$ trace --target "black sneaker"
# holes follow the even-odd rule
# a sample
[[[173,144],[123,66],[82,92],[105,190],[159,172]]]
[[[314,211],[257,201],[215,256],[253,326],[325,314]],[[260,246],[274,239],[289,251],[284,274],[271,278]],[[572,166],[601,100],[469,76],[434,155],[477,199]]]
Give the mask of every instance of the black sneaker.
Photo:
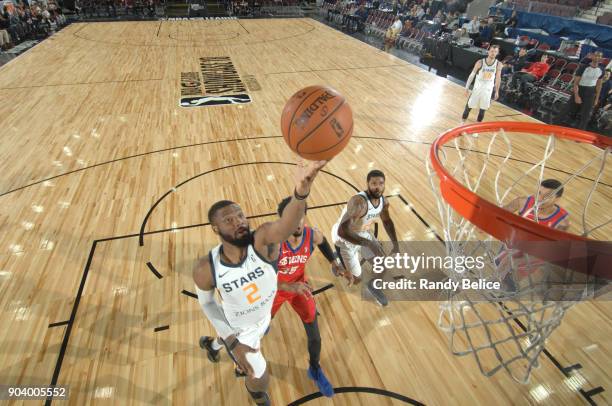
[[[367,288],[370,293],[379,304],[384,307],[388,305],[388,301],[384,293],[380,289],[376,289],[373,285],[374,281],[374,279],[373,279],[368,283]]]
[[[207,336],[201,336],[199,342],[201,348],[207,351],[207,356],[210,361],[214,363],[219,362],[220,358],[220,350],[213,350],[212,345],[214,338]]]
[[[263,393],[262,397],[256,399],[252,399],[254,400],[256,405],[261,406],[271,406],[271,401],[269,396],[268,393]]]

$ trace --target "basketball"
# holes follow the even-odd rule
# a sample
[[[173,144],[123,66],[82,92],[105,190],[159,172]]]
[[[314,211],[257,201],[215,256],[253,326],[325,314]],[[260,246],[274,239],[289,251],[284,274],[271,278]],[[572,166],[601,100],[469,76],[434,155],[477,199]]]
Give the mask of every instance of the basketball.
[[[323,86],[309,86],[295,93],[288,101],[283,110],[281,118],[281,127],[284,139],[288,146],[301,157],[310,160],[329,160],[343,150],[350,140],[353,129],[352,110],[344,97],[332,88]]]

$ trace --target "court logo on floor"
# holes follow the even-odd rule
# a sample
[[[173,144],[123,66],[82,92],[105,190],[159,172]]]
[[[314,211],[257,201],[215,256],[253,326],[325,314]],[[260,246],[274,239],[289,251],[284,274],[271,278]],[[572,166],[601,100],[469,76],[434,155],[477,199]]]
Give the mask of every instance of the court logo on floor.
[[[199,107],[248,103],[252,101],[248,91],[247,87],[240,77],[230,57],[204,57],[199,58],[200,72],[181,72],[181,91],[180,106],[185,107]]]

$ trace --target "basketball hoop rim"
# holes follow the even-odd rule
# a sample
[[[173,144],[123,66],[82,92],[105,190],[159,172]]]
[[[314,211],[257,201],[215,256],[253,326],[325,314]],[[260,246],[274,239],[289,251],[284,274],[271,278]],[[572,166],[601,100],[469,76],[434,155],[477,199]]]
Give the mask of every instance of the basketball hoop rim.
[[[477,227],[501,241],[561,241],[591,242],[596,240],[547,227],[510,212],[490,202],[471,191],[453,177],[443,165],[439,157],[439,152],[444,145],[465,133],[470,134],[480,132],[494,132],[502,129],[507,132],[524,132],[547,136],[554,134],[560,138],[586,143],[604,149],[612,146],[612,139],[589,132],[565,127],[534,123],[500,121],[470,124],[451,129],[443,133],[435,140],[430,149],[430,162],[439,179],[441,195],[452,208]]]

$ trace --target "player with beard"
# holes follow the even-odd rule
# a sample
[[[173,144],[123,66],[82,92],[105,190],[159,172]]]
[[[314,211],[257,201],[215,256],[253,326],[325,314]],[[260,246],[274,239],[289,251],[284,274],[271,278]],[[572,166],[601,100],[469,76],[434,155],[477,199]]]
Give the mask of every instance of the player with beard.
[[[221,243],[211,250],[206,258],[200,259],[194,268],[193,273],[198,299],[206,316],[215,329],[219,338],[204,337],[200,338],[200,346],[206,350],[211,361],[218,362],[220,350],[223,344],[239,368],[247,373],[245,384],[247,390],[257,405],[271,405],[267,391],[269,383],[269,372],[260,349],[260,343],[270,323],[272,306],[277,290],[276,264],[278,259],[280,243],[289,238],[299,225],[306,206],[305,200],[309,195],[312,183],[320,169],[325,165],[326,161],[318,161],[306,166],[300,162],[296,171],[296,183],[293,197],[277,221],[264,223],[251,234],[248,220],[238,204],[227,200],[218,201],[209,208],[208,217],[213,230],[220,237]],[[283,290],[292,291],[298,286],[280,286]],[[216,288],[222,302],[217,302],[214,296]]]
[[[349,281],[349,285],[361,282],[362,264],[360,256],[365,260],[369,262],[372,258],[385,255],[381,245],[370,232],[370,226],[379,216],[382,221],[385,229],[393,244],[393,252],[399,252],[399,247],[394,224],[389,213],[389,203],[383,195],[385,187],[385,176],[383,172],[378,170],[373,170],[368,173],[367,178],[368,189],[359,193],[351,198],[342,212],[339,221],[332,227],[332,239],[340,256],[341,261],[346,269],[344,275]],[[383,292],[373,287],[373,278],[366,287],[380,305],[385,306],[389,303]]]
[[[276,295],[272,309],[272,318],[276,315],[284,303],[288,302],[303,322],[307,337],[309,357],[309,363],[308,376],[315,381],[320,391],[324,396],[331,397],[334,393],[333,387],[324,374],[319,364],[321,349],[321,339],[317,321],[316,305],[305,275],[306,264],[313,253],[315,243],[332,266],[334,273],[339,273],[343,270],[340,261],[323,235],[318,229],[309,227],[304,225],[304,216],[302,216],[298,227],[286,241],[281,244],[278,262],[278,273],[279,289]],[[288,197],[281,202],[278,207],[278,213],[281,217],[292,199]]]

